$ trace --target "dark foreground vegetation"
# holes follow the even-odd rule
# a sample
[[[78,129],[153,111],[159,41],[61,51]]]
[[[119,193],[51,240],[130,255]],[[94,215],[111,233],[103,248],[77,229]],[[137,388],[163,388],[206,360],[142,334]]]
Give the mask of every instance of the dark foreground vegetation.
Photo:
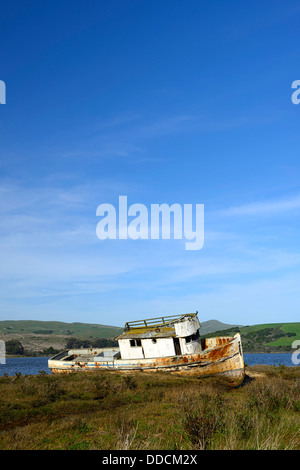
[[[165,373],[124,375],[116,372],[80,373],[54,376],[41,373],[35,376],[23,376],[18,373],[14,376],[0,377],[0,449],[42,449],[91,450],[95,449],[112,450],[192,450],[215,449],[282,449],[295,450],[300,448],[300,367],[253,366],[248,368],[245,384],[237,388],[230,387],[227,382],[216,377],[202,379]]]

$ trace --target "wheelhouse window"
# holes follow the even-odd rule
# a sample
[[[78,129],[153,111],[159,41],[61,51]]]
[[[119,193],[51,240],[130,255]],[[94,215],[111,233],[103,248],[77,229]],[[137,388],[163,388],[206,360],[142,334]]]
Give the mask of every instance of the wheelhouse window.
[[[197,332],[192,335],[185,337],[186,344],[187,343],[192,342],[198,340],[200,336],[199,331],[198,329]]]
[[[139,339],[133,339],[131,340],[130,341],[130,346],[133,347],[141,347],[141,340]]]

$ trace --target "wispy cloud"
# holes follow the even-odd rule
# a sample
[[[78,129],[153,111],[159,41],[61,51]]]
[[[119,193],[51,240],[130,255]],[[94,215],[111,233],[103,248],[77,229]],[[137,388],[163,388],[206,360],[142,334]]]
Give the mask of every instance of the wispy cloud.
[[[215,308],[215,316],[221,319],[222,310],[221,299],[234,309],[233,293],[243,302],[239,289],[240,282],[248,299],[255,290],[246,286],[257,279],[257,290],[260,286],[258,280],[266,280],[258,294],[266,306],[268,300],[262,289],[265,285],[272,286],[272,278],[299,272],[300,258],[297,246],[267,246],[262,237],[269,236],[269,232],[257,235],[255,231],[246,234],[237,224],[232,228],[230,217],[221,220],[211,216],[204,249],[192,256],[181,247],[183,240],[121,240],[99,241],[96,236],[96,208],[99,202],[113,200],[119,193],[121,182],[102,181],[78,184],[77,179],[64,186],[48,178],[47,182],[40,181],[38,187],[11,181],[0,184],[0,193],[2,200],[0,207],[0,249],[2,256],[0,267],[0,290],[2,317],[10,312],[13,316],[22,311],[28,315],[42,307],[44,312],[49,312],[53,306],[71,312],[72,307],[80,316],[88,307],[92,317],[98,309],[99,301],[109,316],[122,303],[127,306],[123,316],[160,313],[165,307],[170,313],[200,309],[202,305]],[[249,204],[227,209],[228,214],[263,214],[300,208],[300,197]]]
[[[273,115],[261,116],[259,120],[250,116],[244,115],[235,116],[230,119],[227,118],[223,120],[218,117],[201,114],[192,114],[184,111],[180,113],[171,114],[160,117],[139,116],[135,115],[133,119],[116,117],[106,124],[97,127],[98,131],[105,130],[112,130],[115,136],[120,136],[125,134],[128,138],[137,141],[149,139],[181,133],[181,134],[197,132],[213,132],[231,130],[238,128],[246,128],[255,126],[268,124],[279,118]]]
[[[134,112],[116,115],[106,120],[97,119],[87,127],[79,129],[76,137],[72,136],[73,148],[69,148],[59,152],[63,157],[72,158],[106,159],[111,158],[133,158],[138,161],[142,162],[155,161],[147,155],[149,142],[157,139],[174,135],[193,135],[221,132],[230,132],[236,129],[254,127],[268,124],[279,118],[273,116],[262,116],[258,119],[247,115],[233,116],[229,119],[221,119],[217,116],[192,113],[182,110],[181,112],[162,115],[145,115]]]
[[[281,212],[285,212],[300,209],[300,194],[293,197],[286,199],[267,201],[259,201],[238,206],[231,207],[220,212],[226,216],[233,216],[262,215],[275,214]]]

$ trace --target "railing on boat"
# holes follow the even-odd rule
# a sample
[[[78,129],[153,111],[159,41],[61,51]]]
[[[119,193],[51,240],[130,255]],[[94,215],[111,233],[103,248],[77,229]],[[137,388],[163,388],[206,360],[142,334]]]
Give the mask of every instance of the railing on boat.
[[[130,329],[145,328],[154,328],[162,326],[166,326],[175,322],[177,322],[187,317],[192,317],[197,316],[198,312],[194,313],[189,313],[181,315],[164,316],[160,317],[142,320],[127,322],[124,327],[124,331],[129,331]]]

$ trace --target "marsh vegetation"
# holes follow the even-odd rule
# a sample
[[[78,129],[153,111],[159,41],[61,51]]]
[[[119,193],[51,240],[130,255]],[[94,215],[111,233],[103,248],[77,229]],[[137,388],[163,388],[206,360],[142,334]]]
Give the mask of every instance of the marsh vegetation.
[[[110,450],[178,450],[229,449],[300,449],[300,367],[255,366],[247,368],[247,378],[243,386],[236,388],[230,387],[227,382],[216,377],[200,378],[163,373],[124,375],[114,372],[88,373],[78,373],[53,376],[42,373],[32,376],[15,375],[0,377],[0,449],[42,449],[91,450],[95,449]]]

